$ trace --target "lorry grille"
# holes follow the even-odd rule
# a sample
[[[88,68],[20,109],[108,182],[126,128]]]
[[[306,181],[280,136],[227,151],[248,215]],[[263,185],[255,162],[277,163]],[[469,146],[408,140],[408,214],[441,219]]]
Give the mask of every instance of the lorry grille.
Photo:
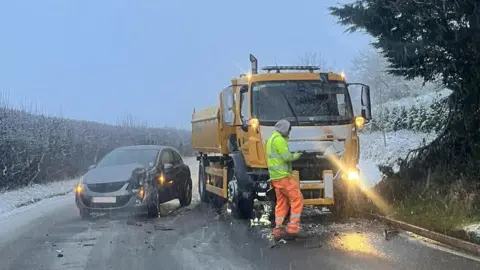
[[[303,196],[304,199],[314,199],[323,198],[324,196],[324,190],[301,190],[301,192]]]
[[[105,183],[91,184],[87,184],[88,189],[94,192],[103,193],[114,192],[119,190],[127,183],[125,182],[113,182],[111,183]]]
[[[322,174],[324,170],[332,170],[335,176],[338,170],[327,158],[317,158],[315,153],[306,153],[301,156],[299,160],[292,162],[292,169],[299,171],[300,180],[323,180],[323,176]]]

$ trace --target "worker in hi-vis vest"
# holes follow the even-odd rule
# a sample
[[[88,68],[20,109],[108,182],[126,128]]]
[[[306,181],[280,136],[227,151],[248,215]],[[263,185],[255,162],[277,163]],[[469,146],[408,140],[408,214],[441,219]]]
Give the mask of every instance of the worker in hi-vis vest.
[[[275,130],[272,135],[268,140],[266,144],[267,162],[271,184],[275,191],[276,196],[275,219],[275,227],[273,231],[274,239],[277,241],[283,238],[302,237],[306,236],[300,230],[300,218],[303,207],[303,197],[298,184],[292,177],[292,162],[300,158],[301,153],[290,153],[287,140],[291,130],[291,123],[286,120],[280,120],[275,125]],[[290,209],[290,219],[285,232],[283,226],[283,222],[289,211]]]

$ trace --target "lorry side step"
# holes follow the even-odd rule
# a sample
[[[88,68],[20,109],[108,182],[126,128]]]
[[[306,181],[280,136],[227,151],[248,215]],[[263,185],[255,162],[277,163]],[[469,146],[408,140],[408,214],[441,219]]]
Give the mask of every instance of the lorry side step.
[[[325,184],[320,180],[303,180],[305,181],[300,181],[300,189],[304,190],[305,189],[323,189],[325,188]]]
[[[227,198],[227,170],[223,168],[216,168],[209,166],[205,168],[205,172],[207,173],[207,177],[206,190],[219,196],[225,198]],[[213,183],[217,183],[221,186],[216,186],[211,184]],[[217,181],[212,181],[214,179]]]

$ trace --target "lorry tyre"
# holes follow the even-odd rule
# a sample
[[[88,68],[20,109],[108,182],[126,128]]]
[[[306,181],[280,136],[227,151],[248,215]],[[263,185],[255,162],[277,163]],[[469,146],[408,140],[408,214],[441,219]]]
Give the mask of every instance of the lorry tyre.
[[[228,184],[227,191],[227,207],[231,212],[231,213],[235,218],[244,219],[251,219],[254,211],[254,203],[252,199],[248,198],[243,198],[241,195],[241,191],[238,186],[237,177],[234,175]]]
[[[352,183],[346,183],[346,180],[338,179],[339,180],[334,182],[334,191],[335,201],[333,207],[330,209],[335,219],[340,219],[340,220],[355,216],[358,206],[358,201],[360,193],[358,186]]]
[[[201,202],[203,202],[208,203],[210,198],[206,189],[206,180],[205,165],[203,159],[201,159],[201,161],[199,163],[198,182],[199,195]]]

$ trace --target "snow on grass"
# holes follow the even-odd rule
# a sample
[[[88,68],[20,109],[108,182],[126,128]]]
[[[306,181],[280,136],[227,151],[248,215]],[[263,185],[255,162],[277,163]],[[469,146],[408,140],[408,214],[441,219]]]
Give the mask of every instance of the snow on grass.
[[[463,227],[463,228],[470,236],[475,243],[480,243],[480,223],[474,223],[476,224],[471,224],[467,226]]]
[[[382,106],[378,105],[374,106],[373,111],[377,111],[380,107],[386,108],[401,107],[405,107],[406,109],[410,108],[414,105],[417,107],[427,107],[439,100],[450,95],[452,91],[448,89],[440,89],[442,90],[430,92],[416,97],[406,97],[398,100],[386,102]]]
[[[72,179],[74,180],[59,181],[41,185],[37,184],[11,191],[0,193],[0,214],[8,212],[16,208],[38,202],[44,199],[53,197],[55,196],[64,195],[68,193],[73,192],[75,184],[78,182],[78,179]]]
[[[359,167],[361,171],[362,177],[368,186],[373,186],[381,180],[382,175],[378,169],[378,165],[391,165],[396,173],[400,169],[396,163],[399,158],[405,158],[410,150],[412,150],[429,143],[435,138],[434,134],[417,133],[406,130],[401,130],[394,132],[385,132],[386,142],[386,146],[385,146],[382,132],[363,133],[359,134],[360,140],[360,162]]]

